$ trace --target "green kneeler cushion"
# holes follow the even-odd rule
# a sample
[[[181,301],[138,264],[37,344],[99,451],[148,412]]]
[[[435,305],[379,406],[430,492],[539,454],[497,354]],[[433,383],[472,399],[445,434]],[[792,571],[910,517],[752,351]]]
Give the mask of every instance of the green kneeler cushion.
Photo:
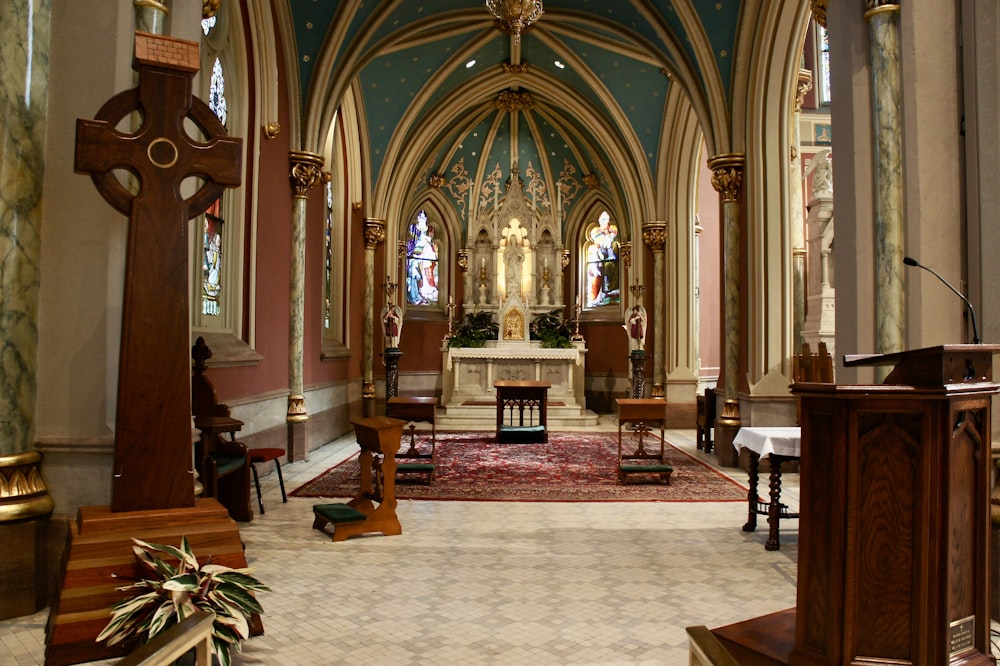
[[[358,522],[366,520],[367,516],[350,505],[342,503],[333,503],[314,505],[313,510],[316,515],[317,519],[322,518],[327,522],[338,523]]]

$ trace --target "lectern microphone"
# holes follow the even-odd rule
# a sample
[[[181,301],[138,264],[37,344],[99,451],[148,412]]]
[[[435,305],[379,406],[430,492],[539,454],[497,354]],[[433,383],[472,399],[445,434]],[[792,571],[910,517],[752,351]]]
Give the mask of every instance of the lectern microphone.
[[[969,300],[960,292],[939,274],[932,269],[919,263],[918,261],[908,256],[903,258],[903,263],[908,266],[915,266],[928,271],[936,277],[952,291],[962,299],[968,308],[970,314],[973,331],[973,344],[981,344],[978,330],[976,314],[974,308]]]

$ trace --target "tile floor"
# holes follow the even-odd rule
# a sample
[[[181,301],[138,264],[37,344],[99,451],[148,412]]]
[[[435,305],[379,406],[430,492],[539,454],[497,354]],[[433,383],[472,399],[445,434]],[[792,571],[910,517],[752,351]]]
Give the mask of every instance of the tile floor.
[[[263,478],[266,513],[241,527],[249,563],[273,592],[261,596],[265,634],[245,642],[236,664],[391,664],[395,666],[469,664],[679,665],[688,663],[687,626],[701,624],[714,627],[790,607],[795,601],[797,521],[784,522],[781,551],[765,552],[766,522],[754,534],[741,531],[747,512],[744,503],[533,503],[400,501],[398,509],[403,535],[361,537],[338,543],[311,528],[314,499],[292,498],[282,505],[275,474]],[[0,665],[19,666],[43,664],[46,610],[31,616],[0,622]],[[354,440],[349,436],[311,453],[309,461],[283,465],[287,490],[292,490],[355,451]],[[694,431],[669,431],[669,440],[709,463],[716,459],[695,450]],[[786,474],[783,499],[797,509],[798,476]],[[723,470],[744,484],[747,476],[739,470]],[[600,427],[615,428],[604,419]]]

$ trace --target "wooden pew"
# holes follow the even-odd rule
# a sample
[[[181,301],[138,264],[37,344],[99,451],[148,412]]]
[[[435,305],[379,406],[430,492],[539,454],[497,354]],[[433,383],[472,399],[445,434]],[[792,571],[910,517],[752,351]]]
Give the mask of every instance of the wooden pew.
[[[211,357],[211,351],[205,343],[203,337],[199,337],[192,349],[193,366],[192,379],[192,408],[195,426],[202,434],[195,446],[195,463],[205,489],[204,496],[215,498],[226,507],[233,519],[242,522],[250,522],[252,518],[250,487],[251,471],[247,447],[236,439],[235,433],[241,430],[243,422],[231,417],[229,406],[218,402],[214,386],[205,374],[207,359]]]

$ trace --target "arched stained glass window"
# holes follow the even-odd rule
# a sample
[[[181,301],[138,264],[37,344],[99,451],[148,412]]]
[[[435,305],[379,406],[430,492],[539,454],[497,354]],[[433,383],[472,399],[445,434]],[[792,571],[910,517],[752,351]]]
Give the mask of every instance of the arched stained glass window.
[[[584,307],[589,308],[620,304],[619,263],[620,244],[618,238],[618,226],[612,223],[609,213],[605,210],[600,213],[597,221],[586,228],[583,249],[585,261],[585,270],[583,294],[584,298]]]
[[[333,183],[328,181],[325,187],[325,197],[326,201],[324,230],[325,242],[325,277],[324,300],[324,329],[330,330],[333,324],[332,306],[333,296],[332,290],[333,286]]]
[[[415,221],[409,225],[406,242],[406,297],[408,305],[437,305],[439,301],[439,252],[440,244],[436,236],[435,225],[429,221],[425,210],[420,210]]]

